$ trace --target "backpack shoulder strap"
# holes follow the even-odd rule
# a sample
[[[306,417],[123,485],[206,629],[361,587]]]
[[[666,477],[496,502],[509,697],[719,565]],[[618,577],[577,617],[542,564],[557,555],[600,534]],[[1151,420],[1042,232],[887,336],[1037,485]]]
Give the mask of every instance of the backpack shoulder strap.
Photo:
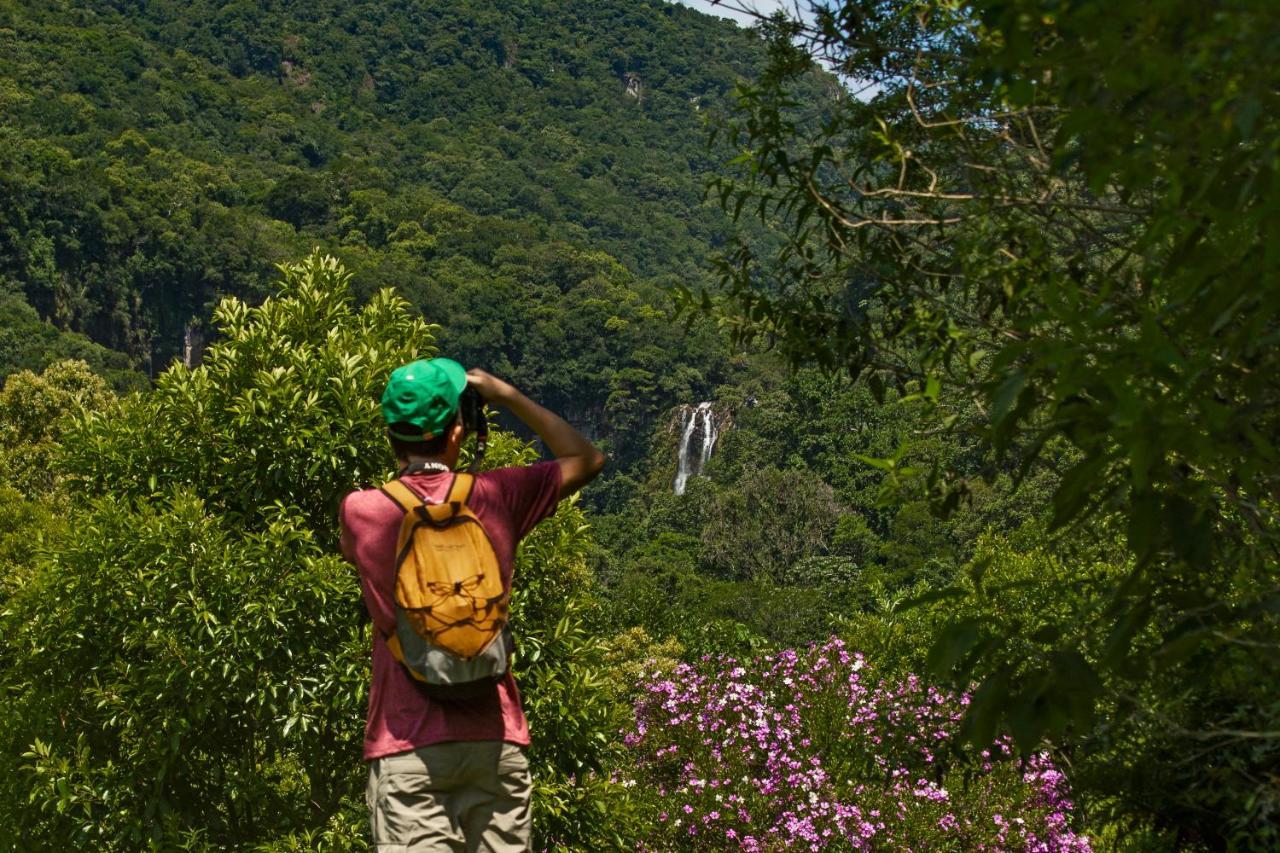
[[[444,503],[466,505],[474,486],[475,476],[466,472],[456,474]]]
[[[382,485],[379,489],[407,513],[412,513],[425,503],[421,498],[398,479],[393,479]]]
[[[458,473],[454,477],[443,501],[439,504],[426,504],[423,510],[435,525],[439,526],[447,524],[463,513],[473,485],[474,477],[468,474]]]

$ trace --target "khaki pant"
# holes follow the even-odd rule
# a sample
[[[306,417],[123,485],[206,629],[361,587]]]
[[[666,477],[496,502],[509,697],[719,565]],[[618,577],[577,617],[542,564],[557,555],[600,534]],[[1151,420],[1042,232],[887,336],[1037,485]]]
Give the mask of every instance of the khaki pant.
[[[379,853],[426,853],[430,851],[477,851],[499,853],[530,850],[531,829],[530,802],[532,780],[523,748],[495,740],[438,744],[372,760],[366,794],[373,840]]]

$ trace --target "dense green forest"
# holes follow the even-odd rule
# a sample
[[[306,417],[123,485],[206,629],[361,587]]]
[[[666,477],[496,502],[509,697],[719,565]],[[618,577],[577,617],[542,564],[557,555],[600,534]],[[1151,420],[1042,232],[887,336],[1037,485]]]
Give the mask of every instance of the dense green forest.
[[[433,352],[490,369],[565,416],[609,452],[608,472],[522,545],[513,611],[521,639],[515,667],[531,723],[538,849],[1271,849],[1280,837],[1276,401],[1277,44],[1264,1],[1234,0],[1220,13],[1198,3],[823,2],[748,30],[660,0],[294,3],[0,3],[0,625],[2,651],[0,849],[365,849],[361,748],[369,642],[354,571],[337,556],[334,513],[343,493],[392,474],[375,400],[393,366]],[[499,414],[488,466],[529,462],[539,450]]]
[[[77,333],[127,356],[131,367],[151,379],[183,352],[186,330],[203,341],[213,306],[225,294],[259,299],[268,291],[276,263],[301,257],[317,245],[340,253],[362,298],[390,285],[444,326],[441,342],[460,359],[492,366],[587,426],[627,463],[641,450],[649,428],[675,400],[705,397],[726,372],[723,352],[705,332],[689,337],[669,324],[668,288],[705,283],[709,249],[728,240],[729,218],[704,196],[705,177],[719,158],[708,147],[703,118],[723,108],[729,91],[763,54],[744,33],[730,25],[657,0],[647,3],[559,3],[321,4],[304,9],[266,4],[3,4],[4,100],[2,279],[18,327],[26,316],[18,296],[65,334],[56,346],[24,335],[5,351],[4,373],[60,354],[88,356],[95,366],[120,370],[119,358],[85,348]]]

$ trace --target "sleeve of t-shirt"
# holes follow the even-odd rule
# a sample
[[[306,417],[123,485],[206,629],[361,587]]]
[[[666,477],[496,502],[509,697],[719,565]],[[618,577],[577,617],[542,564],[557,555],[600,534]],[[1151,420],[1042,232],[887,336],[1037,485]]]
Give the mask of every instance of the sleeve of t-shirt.
[[[342,528],[341,546],[344,556],[357,567],[367,609],[382,632],[389,633],[395,630],[394,593],[396,542],[398,538],[400,511],[386,495],[373,489],[350,493],[339,507],[339,522]]]
[[[499,502],[509,519],[517,541],[525,536],[540,522],[554,513],[558,505],[561,478],[559,464],[555,461],[544,461],[528,466],[505,468],[487,472],[485,476],[490,479]]]
[[[340,538],[340,550],[346,560],[355,565],[355,543],[346,520],[347,499],[351,497],[349,493],[341,501],[338,512],[338,519]]]

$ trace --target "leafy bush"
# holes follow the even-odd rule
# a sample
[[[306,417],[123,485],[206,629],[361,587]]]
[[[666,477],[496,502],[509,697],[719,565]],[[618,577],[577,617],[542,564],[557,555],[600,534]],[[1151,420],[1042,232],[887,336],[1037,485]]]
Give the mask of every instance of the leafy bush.
[[[59,443],[60,433],[68,427],[67,421],[86,411],[106,411],[112,408],[115,398],[104,380],[90,370],[84,361],[60,361],[49,365],[39,374],[26,370],[10,374],[0,394],[0,481],[10,484],[29,495],[48,492],[53,486],[52,460]]]
[[[366,638],[355,613],[359,587],[343,560],[318,548],[296,511],[269,511],[260,531],[245,532],[212,514],[198,497],[181,492],[151,504],[108,498],[98,500],[58,553],[11,603],[5,639],[22,650],[6,677],[22,691],[16,702],[35,730],[26,752],[28,838],[83,847],[135,848],[188,835],[213,843],[269,838],[297,827],[323,825],[361,781],[357,763],[362,731]]]
[[[391,463],[375,400],[391,368],[432,350],[431,329],[388,291],[356,310],[347,291],[347,275],[336,260],[318,255],[282,267],[281,292],[254,309],[228,299],[216,314],[222,336],[201,368],[172,367],[150,394],[129,398],[110,414],[85,414],[60,454],[70,489],[56,497],[72,523],[15,587],[0,620],[4,642],[3,767],[0,838],[22,839],[27,847],[259,849],[352,848],[364,846],[363,771],[360,760],[369,639],[354,569],[334,554],[334,511],[345,490],[383,477]],[[586,848],[630,830],[626,819],[599,819],[600,808],[626,809],[625,793],[602,772],[619,708],[599,676],[603,647],[586,634],[580,621],[591,608],[587,525],[576,505],[566,504],[523,543],[517,566],[516,620],[522,643],[516,674],[529,701],[540,835]],[[487,465],[527,463],[533,451],[513,437],[496,432]]]
[[[387,474],[392,464],[376,402],[389,371],[399,364],[434,353],[433,331],[402,299],[384,289],[357,311],[349,291],[350,276],[335,259],[315,253],[303,262],[282,265],[280,293],[255,308],[236,298],[224,299],[213,315],[220,341],[209,348],[203,364],[192,369],[176,364],[158,378],[154,392],[127,400],[119,413],[88,415],[79,427],[77,440],[64,445],[65,467],[75,475],[77,486],[93,492],[144,497],[176,487],[189,487],[234,522],[259,527],[262,507],[277,503],[297,508],[324,543],[336,542],[334,519],[340,498],[356,484],[369,484]]]

